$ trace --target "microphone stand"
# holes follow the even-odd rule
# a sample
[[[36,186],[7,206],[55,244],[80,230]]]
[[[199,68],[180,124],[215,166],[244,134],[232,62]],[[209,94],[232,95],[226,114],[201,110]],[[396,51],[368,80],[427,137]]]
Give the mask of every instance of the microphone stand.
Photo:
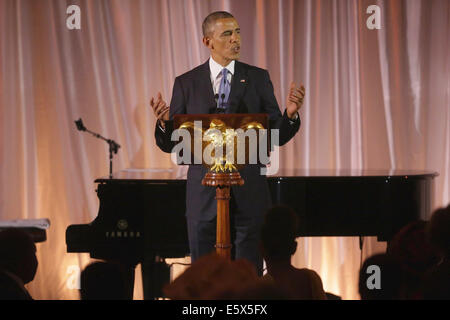
[[[114,141],[115,140],[105,138],[99,134],[91,131],[86,128],[83,124],[81,117],[79,120],[75,121],[76,126],[79,131],[85,131],[89,133],[95,137],[105,141],[108,143],[109,147],[109,159],[110,163],[109,172],[109,178],[112,179],[112,166],[113,154],[117,154],[118,150],[120,147],[120,145]]]

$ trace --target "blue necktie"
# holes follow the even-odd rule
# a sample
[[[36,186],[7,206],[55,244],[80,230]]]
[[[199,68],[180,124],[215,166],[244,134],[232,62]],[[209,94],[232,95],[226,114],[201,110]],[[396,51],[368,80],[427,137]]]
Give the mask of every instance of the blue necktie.
[[[230,92],[230,84],[227,79],[228,69],[224,68],[221,72],[222,74],[222,78],[220,82],[219,93],[218,103],[218,107],[222,112],[226,112],[228,108],[228,100]]]

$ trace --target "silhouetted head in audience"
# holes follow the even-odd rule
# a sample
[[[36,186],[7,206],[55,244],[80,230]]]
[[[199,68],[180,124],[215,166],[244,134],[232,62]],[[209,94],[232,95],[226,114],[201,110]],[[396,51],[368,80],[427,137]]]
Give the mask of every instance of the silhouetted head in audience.
[[[81,272],[80,279],[80,296],[81,300],[127,300],[128,289],[125,272],[122,266],[118,264],[109,262],[94,262],[89,265]]]
[[[261,246],[263,257],[268,263],[272,261],[290,261],[291,257],[296,251],[297,247],[296,238],[296,233],[298,225],[298,220],[294,211],[290,208],[286,206],[275,206],[268,211],[265,216],[261,232]]]
[[[427,226],[427,236],[431,243],[439,252],[441,259],[426,275],[423,281],[423,299],[442,300],[450,300],[450,205],[445,208],[440,208],[434,212]]]
[[[425,232],[427,224],[425,221],[420,220],[411,222],[400,230],[393,238],[387,247],[387,251],[399,264],[403,272],[405,284],[405,290],[404,294],[406,299],[421,299],[421,293],[420,287],[426,272],[435,265],[440,259],[437,251],[428,240]]]
[[[326,295],[324,291],[322,281],[320,277],[315,271],[305,268],[296,269],[291,263],[291,257],[296,252],[297,246],[296,237],[298,225],[298,221],[296,213],[289,206],[275,206],[267,211],[261,231],[261,251],[267,265],[267,274],[265,278],[271,281],[287,295],[291,299],[321,299],[326,299]]]
[[[26,284],[32,281],[35,277],[38,265],[38,261],[36,255],[36,247],[34,242],[30,236],[25,232],[19,229],[12,228],[0,232],[0,268],[17,276]]]
[[[436,210],[433,214],[427,226],[427,237],[432,245],[433,245],[442,257],[448,259],[450,258],[450,204],[445,208],[441,208]]]
[[[212,300],[233,299],[248,287],[252,285],[259,280],[255,268],[249,261],[242,259],[232,261],[220,256],[215,253],[203,256],[198,259],[185,271],[171,283],[165,286],[163,290],[165,296],[173,300]]]
[[[362,300],[395,300],[401,298],[403,289],[402,271],[398,263],[389,254],[376,254],[366,259],[360,270],[359,279],[359,292]]]
[[[437,250],[432,246],[427,237],[425,232],[427,224],[424,220],[420,220],[418,221],[413,221],[402,228],[392,239],[387,248],[387,252],[393,256],[400,264],[403,269],[415,277],[420,276],[439,261]]]

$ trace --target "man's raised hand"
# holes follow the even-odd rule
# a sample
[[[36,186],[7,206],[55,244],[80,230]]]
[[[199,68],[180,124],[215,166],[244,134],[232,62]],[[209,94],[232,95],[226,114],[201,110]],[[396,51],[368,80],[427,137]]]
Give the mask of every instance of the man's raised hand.
[[[287,101],[286,110],[288,117],[292,119],[301,107],[303,104],[303,102],[305,94],[305,87],[302,85],[299,87],[296,86],[295,82],[291,82],[289,92],[287,97]]]
[[[170,106],[167,106],[166,102],[162,99],[162,96],[160,92],[158,92],[156,102],[153,96],[150,101],[150,106],[151,106],[158,121],[161,126],[161,127],[165,128],[165,121],[169,120],[169,112]]]

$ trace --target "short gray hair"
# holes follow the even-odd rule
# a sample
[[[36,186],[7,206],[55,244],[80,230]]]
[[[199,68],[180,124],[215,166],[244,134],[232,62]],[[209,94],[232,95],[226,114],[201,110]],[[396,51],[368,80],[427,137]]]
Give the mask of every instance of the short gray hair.
[[[203,36],[205,36],[210,33],[212,25],[218,20],[221,19],[230,18],[234,18],[234,16],[228,12],[224,11],[217,11],[208,15],[204,20],[202,26]]]

